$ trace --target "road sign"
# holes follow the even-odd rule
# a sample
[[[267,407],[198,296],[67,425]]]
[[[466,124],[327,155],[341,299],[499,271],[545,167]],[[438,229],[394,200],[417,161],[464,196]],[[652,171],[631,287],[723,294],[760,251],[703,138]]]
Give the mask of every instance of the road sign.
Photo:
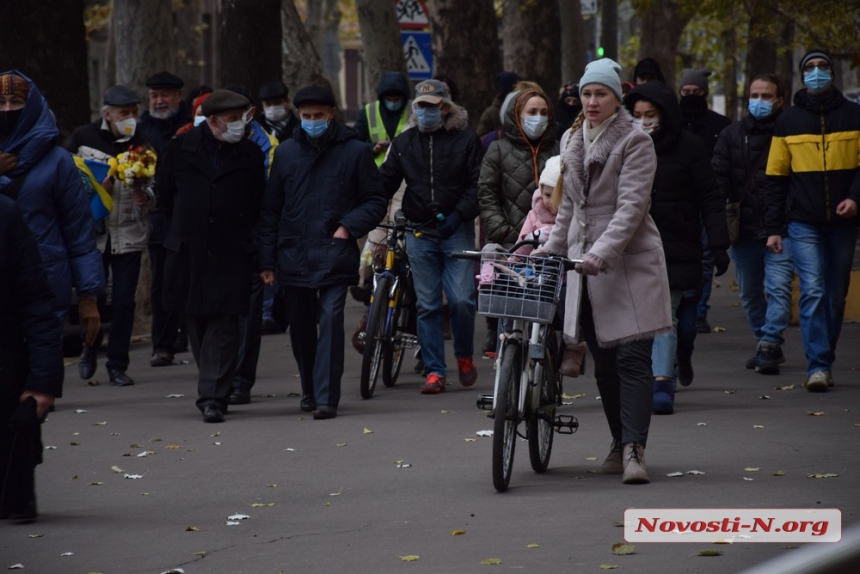
[[[433,58],[431,36],[430,32],[402,32],[401,35],[403,48],[409,79],[416,80],[430,79],[433,74]]]
[[[597,12],[597,0],[580,0],[581,8],[581,15],[595,15]]]
[[[422,30],[430,27],[429,14],[424,0],[395,0],[396,6],[396,12],[400,28],[407,29],[415,29]]]

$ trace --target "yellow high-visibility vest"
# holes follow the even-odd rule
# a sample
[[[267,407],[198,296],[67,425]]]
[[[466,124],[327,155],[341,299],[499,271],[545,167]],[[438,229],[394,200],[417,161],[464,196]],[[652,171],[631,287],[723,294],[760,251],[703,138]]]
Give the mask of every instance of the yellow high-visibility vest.
[[[375,144],[389,139],[380,114],[380,108],[381,102],[378,100],[371,105],[365,106],[369,134],[371,141]],[[411,106],[408,100],[404,105],[402,111],[394,136],[395,137],[401,133],[406,126],[408,119]],[[385,159],[386,155],[386,150],[384,150],[374,156],[377,167],[381,166]]]

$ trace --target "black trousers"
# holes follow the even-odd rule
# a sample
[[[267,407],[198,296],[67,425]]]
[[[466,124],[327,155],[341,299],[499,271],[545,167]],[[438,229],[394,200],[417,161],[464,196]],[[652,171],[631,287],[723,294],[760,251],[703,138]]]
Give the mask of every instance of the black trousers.
[[[240,341],[238,355],[238,362],[232,388],[250,392],[256,380],[256,373],[261,346],[262,326],[262,314],[264,294],[264,285],[258,274],[254,273],[251,279],[252,283],[249,309],[247,316],[239,318],[239,333]]]
[[[601,400],[613,439],[618,440],[623,444],[634,442],[646,446],[651,417],[653,394],[653,383],[651,359],[653,339],[637,340],[609,348],[601,348],[598,343],[595,330],[592,307],[587,294],[587,278],[584,284],[580,315],[580,329],[594,359],[594,371]]]
[[[164,267],[166,252],[162,245],[150,244],[148,248],[150,258],[151,280],[152,333],[152,340],[153,354],[163,352],[174,353],[174,346],[180,324],[180,318],[179,313],[165,309],[163,303]]]
[[[344,369],[345,336],[344,331],[344,309],[348,286],[344,284],[315,289],[286,287],[285,295],[289,309],[291,345],[300,373],[303,395],[310,398],[318,405],[338,406],[341,394],[341,381]]]
[[[217,315],[215,316],[186,316],[186,320],[189,342],[195,360],[198,366],[198,398],[196,403],[201,412],[208,405],[218,406],[226,412],[236,366],[239,347],[239,315]]]

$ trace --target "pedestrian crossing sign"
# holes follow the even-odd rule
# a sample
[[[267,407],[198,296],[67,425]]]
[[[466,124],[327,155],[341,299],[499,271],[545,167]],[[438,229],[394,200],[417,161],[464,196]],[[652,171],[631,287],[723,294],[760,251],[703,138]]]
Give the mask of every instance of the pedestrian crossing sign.
[[[412,29],[423,30],[430,27],[429,14],[424,0],[395,0],[396,6],[396,13],[399,27],[403,29]]]
[[[433,74],[433,59],[431,35],[429,32],[402,32],[401,35],[404,55],[409,79],[414,80],[423,80],[432,78]]]

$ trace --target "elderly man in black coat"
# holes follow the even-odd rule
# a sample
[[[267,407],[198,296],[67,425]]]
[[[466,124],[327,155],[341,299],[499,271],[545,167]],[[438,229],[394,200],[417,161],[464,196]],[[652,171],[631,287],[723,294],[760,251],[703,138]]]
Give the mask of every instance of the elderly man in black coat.
[[[63,372],[61,341],[56,337],[58,318],[53,309],[53,293],[48,283],[35,241],[14,202],[0,194],[0,326],[0,454],[0,518],[35,519],[34,467],[41,462],[39,420],[62,392]]]
[[[254,241],[253,229],[259,215],[265,184],[264,156],[259,147],[245,137],[245,117],[250,105],[248,99],[231,91],[215,90],[201,106],[207,121],[168,144],[160,160],[156,190],[158,200],[170,223],[164,246],[167,251],[165,266],[164,307],[186,315],[189,340],[199,371],[197,404],[206,422],[223,422],[232,386],[239,345],[239,316],[247,314],[257,249]]]
[[[302,129],[276,149],[259,226],[261,278],[268,284],[273,284],[275,268],[279,282],[285,289],[289,308],[292,349],[299,366],[303,395],[300,408],[306,412],[314,411],[314,419],[327,419],[336,417],[344,365],[344,308],[348,285],[358,283],[359,253],[356,239],[365,235],[382,220],[388,203],[370,148],[358,139],[355,131],[334,120],[335,102],[331,90],[310,85],[298,91],[293,102],[299,112]]]

